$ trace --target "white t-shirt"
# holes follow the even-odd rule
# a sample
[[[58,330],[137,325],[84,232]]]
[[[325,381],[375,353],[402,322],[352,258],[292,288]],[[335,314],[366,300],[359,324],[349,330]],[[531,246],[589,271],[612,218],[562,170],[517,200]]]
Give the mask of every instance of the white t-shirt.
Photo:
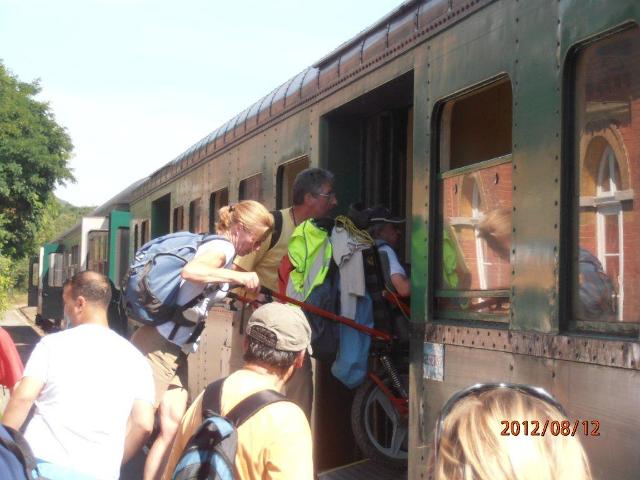
[[[155,392],[152,374],[149,364],[140,352],[126,340],[108,328],[96,325],[81,325],[42,338],[33,351],[24,371],[24,377],[34,377],[44,382],[44,386],[35,403],[36,407],[35,414],[27,426],[25,436],[37,458],[54,464],[63,465],[99,479],[118,479],[123,453],[127,422],[135,399],[154,404]]]
[[[395,274],[401,274],[406,276],[405,270],[402,266],[398,260],[397,255],[393,249],[389,244],[376,241],[378,246],[378,250],[386,253],[388,258],[390,271],[389,274],[390,277]]]
[[[201,245],[198,249],[194,257],[195,258],[205,253],[213,251],[220,251],[224,253],[225,257],[225,263],[224,268],[230,268],[235,255],[235,250],[231,242],[224,240],[212,240]],[[178,346],[184,345],[188,340],[195,327],[185,326],[180,326],[173,338],[169,338],[175,326],[174,322],[170,321],[162,324],[156,327],[158,331],[162,336]],[[203,292],[206,284],[183,281],[176,302],[179,306],[187,303]],[[219,290],[211,297],[211,304],[224,299],[229,288],[228,283],[222,283],[218,285]]]

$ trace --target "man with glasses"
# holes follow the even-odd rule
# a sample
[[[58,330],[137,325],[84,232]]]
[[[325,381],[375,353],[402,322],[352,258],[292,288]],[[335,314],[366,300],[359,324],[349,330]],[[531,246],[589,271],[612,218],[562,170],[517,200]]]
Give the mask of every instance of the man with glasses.
[[[273,291],[278,291],[278,268],[282,259],[287,253],[289,241],[297,225],[308,219],[320,219],[328,216],[331,210],[337,206],[338,202],[333,190],[334,184],[334,176],[330,171],[320,168],[307,168],[299,173],[294,180],[292,194],[293,206],[285,209],[273,212],[275,227],[273,233],[266,238],[260,248],[249,254],[235,259],[234,268],[244,271],[256,271],[261,285]],[[296,373],[287,386],[287,395],[299,404],[309,419],[310,418],[313,393],[312,389],[311,368],[310,360],[307,355],[303,367]]]

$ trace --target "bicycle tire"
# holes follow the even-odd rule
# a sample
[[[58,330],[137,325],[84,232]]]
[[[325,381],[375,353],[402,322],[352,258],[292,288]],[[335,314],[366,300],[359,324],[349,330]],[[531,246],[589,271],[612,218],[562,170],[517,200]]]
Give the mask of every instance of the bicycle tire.
[[[406,470],[408,460],[408,419],[400,416],[389,400],[376,383],[368,378],[357,390],[352,404],[351,417],[352,429],[356,443],[366,457],[377,463],[396,470]],[[400,374],[401,380],[406,388],[408,388],[408,374]],[[381,381],[392,390],[391,382],[388,377],[383,377]],[[374,421],[378,425],[373,425]]]

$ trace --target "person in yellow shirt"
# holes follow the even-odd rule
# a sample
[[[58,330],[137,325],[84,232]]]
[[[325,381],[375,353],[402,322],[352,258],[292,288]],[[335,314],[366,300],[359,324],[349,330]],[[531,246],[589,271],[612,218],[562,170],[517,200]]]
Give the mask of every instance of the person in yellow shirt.
[[[334,176],[330,171],[320,168],[307,168],[299,173],[294,180],[292,191],[293,206],[273,213],[275,227],[272,234],[267,236],[259,248],[247,255],[235,257],[234,268],[241,271],[256,272],[261,285],[273,291],[278,291],[278,268],[282,259],[286,255],[290,239],[297,225],[310,218],[318,219],[327,217],[332,209],[336,207],[338,203],[334,190]],[[286,391],[287,396],[298,404],[310,420],[313,400],[313,389],[311,359],[307,357],[303,366],[287,386]]]
[[[262,306],[254,311],[248,322],[245,339],[244,366],[225,379],[222,390],[220,414],[225,415],[240,402],[256,392],[269,389],[281,391],[294,372],[302,366],[312,332],[302,311],[296,307],[274,302]],[[280,401],[265,406],[238,427],[238,444],[235,461],[236,477],[241,480],[313,480],[312,439],[309,424],[302,410],[292,401]],[[186,445],[203,420],[203,394],[200,394],[183,416],[162,479],[170,479]]]
[[[329,213],[337,204],[337,199],[333,190],[334,176],[331,172],[320,168],[307,168],[299,173],[295,178],[292,191],[293,206],[273,213],[275,227],[271,235],[268,235],[258,249],[246,255],[235,257],[234,264],[236,269],[249,272],[256,272],[260,281],[261,285],[273,291],[278,291],[278,282],[277,271],[283,256],[287,254],[288,243],[296,226],[310,218],[322,218],[327,217]],[[272,240],[272,235],[278,237]]]

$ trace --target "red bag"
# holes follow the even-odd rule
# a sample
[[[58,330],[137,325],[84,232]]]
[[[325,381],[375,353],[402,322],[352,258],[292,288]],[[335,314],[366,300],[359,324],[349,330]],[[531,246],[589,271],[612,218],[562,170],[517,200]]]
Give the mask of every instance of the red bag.
[[[281,295],[286,295],[287,287],[290,275],[294,268],[288,256],[289,255],[284,255],[279,265],[278,270],[278,290]]]

